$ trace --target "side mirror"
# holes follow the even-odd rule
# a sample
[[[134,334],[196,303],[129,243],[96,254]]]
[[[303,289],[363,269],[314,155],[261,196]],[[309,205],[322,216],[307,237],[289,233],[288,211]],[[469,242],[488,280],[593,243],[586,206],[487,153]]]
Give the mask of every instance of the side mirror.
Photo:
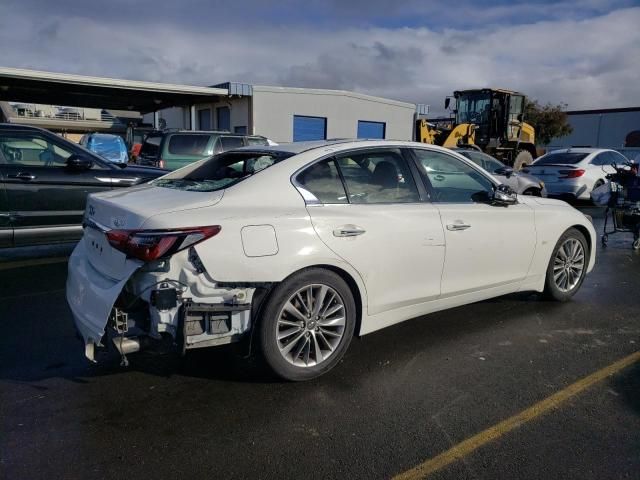
[[[514,170],[510,167],[505,166],[497,169],[496,169],[494,173],[498,175],[507,176],[505,177],[510,178],[513,174]]]
[[[449,97],[448,96],[445,100],[445,103],[444,108],[447,109],[449,108],[451,98]]]
[[[87,157],[75,154],[72,154],[66,161],[66,165],[69,170],[76,171],[84,171],[90,169],[93,165],[94,162],[89,158]]]
[[[504,206],[512,205],[517,203],[517,194],[512,188],[507,185],[502,184],[497,186],[494,190],[492,204]]]

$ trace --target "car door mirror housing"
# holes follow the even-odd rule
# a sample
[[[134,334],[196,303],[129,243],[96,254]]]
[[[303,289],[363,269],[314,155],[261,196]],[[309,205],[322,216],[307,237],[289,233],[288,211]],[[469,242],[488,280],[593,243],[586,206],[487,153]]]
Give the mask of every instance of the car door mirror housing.
[[[68,169],[75,171],[82,171],[90,169],[94,163],[89,157],[73,154],[66,160],[66,165]]]
[[[496,205],[506,206],[516,204],[517,202],[517,195],[515,191],[507,185],[501,184],[494,189],[492,203]]]
[[[505,166],[497,169],[496,169],[494,173],[498,175],[507,176],[505,177],[510,178],[513,174],[514,170],[510,167]]]

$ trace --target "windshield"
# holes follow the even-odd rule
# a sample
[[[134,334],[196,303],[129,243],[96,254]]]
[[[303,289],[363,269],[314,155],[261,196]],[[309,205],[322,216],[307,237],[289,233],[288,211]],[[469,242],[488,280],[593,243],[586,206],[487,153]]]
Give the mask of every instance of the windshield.
[[[532,164],[534,165],[565,164],[576,164],[583,160],[590,153],[566,152],[559,152],[557,153],[550,153],[545,155],[541,157]]]
[[[265,169],[278,162],[293,155],[293,153],[285,152],[273,152],[269,151],[261,152],[232,152],[224,153],[214,156],[198,165],[193,169],[187,169],[184,174],[179,171],[167,177],[161,178],[151,182],[156,186],[191,191],[211,192],[229,187],[258,172]]]
[[[489,121],[489,115],[491,98],[489,93],[463,93],[457,99],[457,109],[456,120],[457,124],[466,123],[473,123],[477,124],[486,123]]]

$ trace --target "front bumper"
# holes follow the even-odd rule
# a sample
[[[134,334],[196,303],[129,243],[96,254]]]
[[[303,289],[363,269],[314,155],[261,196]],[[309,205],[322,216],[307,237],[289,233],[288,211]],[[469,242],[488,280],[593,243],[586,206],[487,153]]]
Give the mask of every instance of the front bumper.
[[[73,251],[69,261],[66,289],[66,297],[73,316],[76,328],[84,340],[86,357],[93,361],[93,348],[95,344],[99,344],[105,332],[105,327],[114,304],[129,277],[141,266],[133,262],[128,262],[123,280],[114,280],[104,276],[95,270],[89,261],[86,250],[84,240],[81,240]]]

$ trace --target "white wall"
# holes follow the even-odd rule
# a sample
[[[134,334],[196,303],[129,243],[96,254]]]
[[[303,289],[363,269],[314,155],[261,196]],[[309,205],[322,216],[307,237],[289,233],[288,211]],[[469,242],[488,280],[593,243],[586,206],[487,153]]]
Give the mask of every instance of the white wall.
[[[327,138],[356,138],[358,120],[386,122],[386,139],[409,140],[413,139],[415,105],[401,102],[344,91],[304,89],[277,87],[253,86],[253,101],[254,133],[265,136],[277,142],[293,142],[293,115],[327,117]]]

